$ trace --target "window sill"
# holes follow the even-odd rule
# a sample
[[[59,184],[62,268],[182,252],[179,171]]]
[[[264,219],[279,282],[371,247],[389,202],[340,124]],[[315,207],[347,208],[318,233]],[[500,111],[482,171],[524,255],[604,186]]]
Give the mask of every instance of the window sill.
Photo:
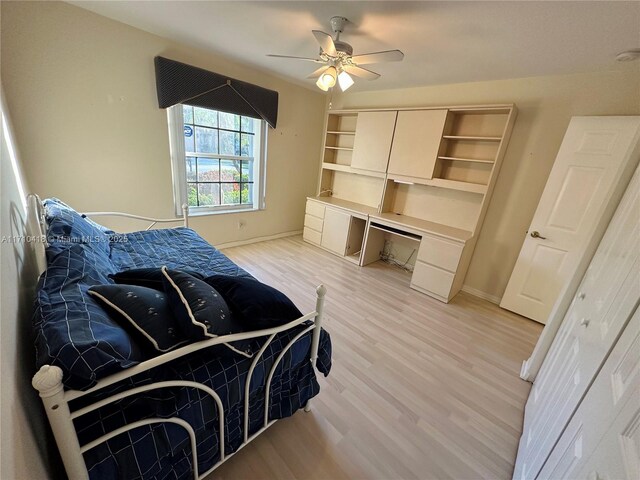
[[[190,207],[188,212],[189,217],[195,217],[215,215],[225,214],[242,213],[252,212],[257,211],[262,209],[256,207],[244,208],[215,209],[199,209],[196,207]]]

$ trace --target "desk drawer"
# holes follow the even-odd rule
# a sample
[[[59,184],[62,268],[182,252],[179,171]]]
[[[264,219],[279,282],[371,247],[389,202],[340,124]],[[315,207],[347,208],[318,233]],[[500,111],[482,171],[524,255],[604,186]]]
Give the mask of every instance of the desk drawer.
[[[322,234],[319,232],[314,230],[307,227],[305,227],[303,231],[303,238],[304,240],[317,245],[320,245],[321,241]]]
[[[418,260],[441,268],[452,272],[456,272],[464,246],[465,245],[455,243],[442,239],[434,237],[428,235],[424,235],[421,241],[417,257]]]
[[[325,206],[317,202],[308,200],[306,204],[306,214],[317,217],[324,220],[325,210]]]
[[[323,219],[307,214],[306,213],[304,222],[304,226],[322,233],[323,223]]]
[[[441,269],[419,261],[417,261],[414,270],[413,275],[411,280],[411,284],[423,289],[427,290],[443,298],[448,299],[454,279],[454,274]]]

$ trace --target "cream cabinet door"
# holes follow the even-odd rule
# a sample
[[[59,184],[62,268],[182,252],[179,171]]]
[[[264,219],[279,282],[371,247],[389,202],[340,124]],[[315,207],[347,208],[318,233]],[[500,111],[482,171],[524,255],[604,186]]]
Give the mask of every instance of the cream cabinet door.
[[[387,111],[383,112],[366,112],[358,113],[352,158],[351,167],[355,169],[360,169],[378,172],[386,172],[393,135],[397,112],[395,111]]]
[[[321,246],[343,257],[347,247],[347,242],[351,220],[351,215],[332,208],[326,208],[325,211],[322,235]]]
[[[447,114],[447,110],[417,110],[415,111],[400,111],[398,114],[389,163],[388,174],[430,179],[432,178],[444,129]]]

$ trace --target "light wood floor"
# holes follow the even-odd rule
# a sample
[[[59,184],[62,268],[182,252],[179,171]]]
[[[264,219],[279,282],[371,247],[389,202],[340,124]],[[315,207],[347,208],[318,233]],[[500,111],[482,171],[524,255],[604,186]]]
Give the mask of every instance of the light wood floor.
[[[408,274],[378,262],[363,269],[303,242],[300,236],[226,249],[224,253],[257,278],[284,291],[305,313],[314,309],[316,285],[323,283],[328,288],[324,325],[333,338],[334,364],[330,377],[320,379],[321,389],[309,414],[299,410],[293,417],[280,421],[214,472],[208,479],[455,479],[511,478],[523,417],[523,410],[530,385],[517,377],[523,360],[529,357],[542,326],[463,292],[447,305],[410,289]]]

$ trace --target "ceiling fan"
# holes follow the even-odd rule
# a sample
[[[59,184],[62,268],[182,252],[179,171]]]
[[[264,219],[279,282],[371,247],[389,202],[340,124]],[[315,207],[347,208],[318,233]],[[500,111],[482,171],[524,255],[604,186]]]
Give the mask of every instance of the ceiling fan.
[[[320,45],[319,58],[314,58],[269,54],[270,57],[287,58],[325,64],[306,78],[318,78],[316,84],[321,90],[326,91],[330,88],[334,87],[337,81],[342,91],[346,90],[355,83],[351,75],[373,81],[381,76],[379,74],[362,67],[362,65],[403,60],[404,54],[399,50],[390,50],[357,55],[353,56],[353,49],[351,45],[340,40],[340,35],[349,19],[339,16],[335,16],[330,19],[330,24],[335,35],[334,39],[330,34],[317,30],[311,31]]]

